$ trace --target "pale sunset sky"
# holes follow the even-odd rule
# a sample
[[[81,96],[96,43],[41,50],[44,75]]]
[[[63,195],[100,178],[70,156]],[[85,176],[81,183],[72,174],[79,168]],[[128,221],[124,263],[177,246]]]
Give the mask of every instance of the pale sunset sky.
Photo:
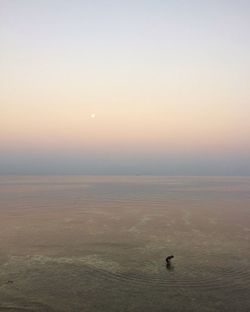
[[[0,0],[0,174],[142,174],[165,175],[250,175],[250,0],[242,0],[67,0]]]

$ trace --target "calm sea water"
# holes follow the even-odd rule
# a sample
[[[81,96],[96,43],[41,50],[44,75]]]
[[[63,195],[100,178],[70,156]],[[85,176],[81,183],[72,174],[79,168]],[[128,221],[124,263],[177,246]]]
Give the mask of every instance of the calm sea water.
[[[0,311],[69,311],[84,312],[129,311],[133,312],[162,311],[200,311],[250,311],[250,177],[244,177],[98,177],[76,176],[48,177],[27,177],[0,177]],[[174,254],[171,265],[166,268],[165,257]]]

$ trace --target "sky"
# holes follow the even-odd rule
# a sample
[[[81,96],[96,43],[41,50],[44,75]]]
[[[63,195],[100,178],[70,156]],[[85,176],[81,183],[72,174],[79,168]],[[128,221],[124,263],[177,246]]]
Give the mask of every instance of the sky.
[[[138,174],[161,175],[250,175],[250,2],[246,0],[122,0],[36,0],[0,0],[0,174]]]

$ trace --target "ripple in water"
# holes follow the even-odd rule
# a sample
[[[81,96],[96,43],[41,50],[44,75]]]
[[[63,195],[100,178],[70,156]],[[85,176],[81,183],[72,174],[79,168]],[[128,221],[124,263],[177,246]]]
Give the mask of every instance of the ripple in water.
[[[155,261],[144,259],[137,261],[132,261],[122,264],[112,260],[105,259],[97,255],[89,255],[84,257],[54,257],[34,256],[19,258],[21,257],[13,257],[9,263],[11,267],[14,263],[18,263],[23,266],[28,265],[34,265],[34,271],[37,266],[46,264],[49,265],[70,265],[77,266],[82,274],[88,279],[96,280],[104,283],[108,281],[118,284],[127,288],[135,287],[152,287],[157,290],[164,290],[168,288],[197,288],[206,290],[222,288],[234,288],[234,290],[247,289],[250,285],[250,272],[248,263],[245,261],[238,261],[237,264],[223,261],[223,259],[215,260],[213,256],[204,261],[197,261],[196,256],[188,257],[187,261],[183,258],[175,258],[170,267],[166,267],[165,259],[160,259],[163,261]]]
[[[195,258],[189,257],[188,262],[180,261],[173,261],[169,268],[166,267],[165,260],[161,261],[144,260],[138,261],[131,261],[124,266],[113,261],[104,260],[95,255],[81,258],[71,258],[46,259],[46,261],[55,261],[61,263],[69,263],[77,265],[81,265],[84,269],[84,274],[91,279],[97,279],[104,282],[107,280],[114,282],[120,283],[129,287],[153,287],[154,289],[163,290],[169,287],[189,288],[212,289],[224,288],[245,289],[250,286],[250,274],[249,267],[246,262],[239,262],[235,266],[229,263],[225,264],[222,260],[217,261],[209,259],[205,262],[200,261],[199,264]]]

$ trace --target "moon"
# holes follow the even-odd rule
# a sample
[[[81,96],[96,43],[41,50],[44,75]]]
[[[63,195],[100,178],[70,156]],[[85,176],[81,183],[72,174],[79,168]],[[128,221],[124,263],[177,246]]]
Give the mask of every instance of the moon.
[[[96,116],[93,112],[90,116],[91,118],[95,118]]]

